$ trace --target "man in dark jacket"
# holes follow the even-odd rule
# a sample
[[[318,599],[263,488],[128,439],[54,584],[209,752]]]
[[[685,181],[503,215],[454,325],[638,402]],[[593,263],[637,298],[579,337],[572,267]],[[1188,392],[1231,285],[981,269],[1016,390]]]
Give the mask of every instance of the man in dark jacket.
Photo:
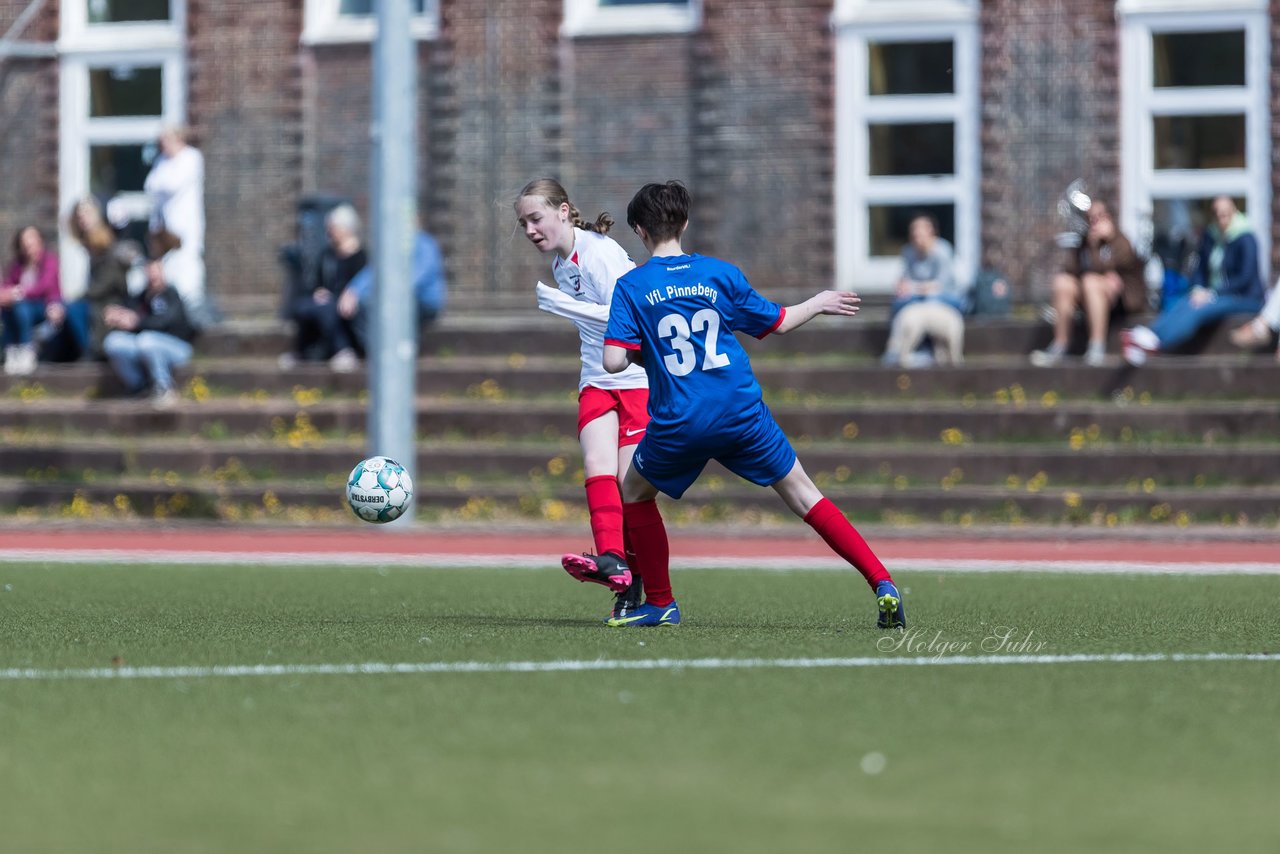
[[[103,341],[103,348],[108,360],[130,394],[140,394],[149,388],[153,404],[160,408],[168,408],[178,401],[178,396],[173,387],[172,369],[188,362],[193,355],[192,341],[196,335],[179,294],[166,280],[162,258],[153,254],[146,264],[147,288],[139,295],[128,299],[124,305],[111,305],[106,308],[104,318],[110,330]]]

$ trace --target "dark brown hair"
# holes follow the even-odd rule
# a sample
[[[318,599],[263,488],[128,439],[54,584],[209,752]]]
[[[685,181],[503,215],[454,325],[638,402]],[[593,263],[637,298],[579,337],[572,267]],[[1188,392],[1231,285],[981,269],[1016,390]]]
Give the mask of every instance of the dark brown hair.
[[[627,222],[633,229],[638,226],[644,229],[651,239],[656,242],[678,238],[688,221],[691,204],[691,195],[683,183],[677,180],[670,180],[664,184],[650,183],[643,186],[633,197],[627,208]]]
[[[34,230],[45,245],[45,252],[49,251],[44,236],[36,226],[32,225],[26,225],[18,229],[14,236],[11,244],[14,258],[24,265],[30,264],[32,259],[28,258],[22,246],[22,237],[29,230]]]

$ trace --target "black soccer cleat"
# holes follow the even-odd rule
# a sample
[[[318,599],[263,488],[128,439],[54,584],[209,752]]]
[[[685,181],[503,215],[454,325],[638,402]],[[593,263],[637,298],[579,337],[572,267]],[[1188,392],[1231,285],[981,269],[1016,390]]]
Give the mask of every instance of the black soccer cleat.
[[[616,593],[624,593],[632,583],[632,573],[623,558],[608,552],[600,556],[589,554],[567,554],[562,557],[562,566],[571,576],[583,582],[589,581],[603,585]]]

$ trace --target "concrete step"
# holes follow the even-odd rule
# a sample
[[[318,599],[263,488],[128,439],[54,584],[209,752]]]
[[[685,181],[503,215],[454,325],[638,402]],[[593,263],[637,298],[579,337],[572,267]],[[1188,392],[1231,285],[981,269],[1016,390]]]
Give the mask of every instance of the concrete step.
[[[544,314],[532,306],[525,312],[490,315],[475,313],[450,313],[423,333],[419,350],[425,355],[576,354],[579,342],[576,328],[567,321]],[[762,342],[748,336],[739,336],[749,353],[800,354],[838,354],[865,359],[878,358],[885,348],[889,325],[885,311],[870,311],[852,319],[819,317],[794,334],[768,336]],[[1052,336],[1051,326],[1031,312],[1003,317],[975,317],[966,319],[965,356],[1025,355],[1048,344]],[[292,337],[287,324],[271,316],[252,320],[229,320],[207,331],[197,342],[197,351],[206,356],[248,355],[274,358],[291,347]],[[1244,318],[1231,318],[1203,332],[1180,350],[1186,353],[1235,353],[1227,334]],[[1109,352],[1119,353],[1119,328],[1110,329]],[[1073,352],[1083,352],[1085,340],[1080,326],[1073,341]]]
[[[1138,491],[1174,486],[1195,486],[1204,490],[1280,483],[1280,444],[1254,444],[1210,447],[1085,445],[1076,450],[1064,445],[924,445],[876,444],[858,441],[801,443],[797,450],[806,469],[819,483],[930,487],[948,491],[957,486],[1113,486]],[[129,477],[187,481],[273,485],[290,481],[317,481],[344,475],[364,453],[363,442],[350,440],[293,448],[283,444],[240,440],[222,441],[133,438],[118,442],[86,440],[11,442],[0,447],[0,476],[72,483]],[[419,446],[416,470],[420,481],[434,483],[525,481],[581,484],[581,454],[577,443],[567,439],[558,442],[504,443],[426,441]],[[712,463],[706,473],[732,479],[718,464]]]
[[[754,369],[770,401],[796,401],[812,395],[849,399],[1024,399],[1038,401],[1048,394],[1056,398],[1187,399],[1274,399],[1280,386],[1280,363],[1266,355],[1235,354],[1154,358],[1142,368],[1132,368],[1114,357],[1104,368],[1070,364],[1052,368],[1035,368],[1019,356],[979,356],[960,366],[910,370],[886,368],[865,362],[853,363],[841,356],[779,356],[768,354],[753,360]],[[417,361],[416,388],[421,395],[491,397],[572,396],[577,389],[579,362],[572,356],[504,355],[427,357]],[[272,361],[253,357],[201,357],[175,373],[182,384],[198,376],[213,395],[263,394],[290,397],[302,389],[308,394],[359,396],[369,387],[368,372],[334,373],[324,364],[306,364],[282,371]],[[33,397],[82,395],[105,397],[122,393],[112,370],[103,362],[43,365],[30,377],[0,376],[0,396],[20,400]]]
[[[842,439],[882,442],[936,442],[957,446],[972,442],[1146,443],[1151,441],[1212,443],[1275,440],[1280,433],[1280,400],[1236,402],[1214,401],[1121,404],[1096,401],[975,402],[932,401],[878,402],[868,405],[841,403],[779,403],[770,407],[782,427],[794,441]],[[9,431],[9,442],[41,435],[93,435],[119,437],[166,434],[210,438],[241,436],[271,437],[297,447],[327,437],[363,435],[367,419],[367,404],[359,400],[325,400],[312,404],[274,398],[260,400],[248,396],[238,399],[216,398],[201,402],[185,400],[169,410],[154,410],[144,400],[34,400],[0,408],[0,430]],[[418,434],[428,439],[486,439],[512,441],[574,437],[577,405],[571,400],[557,401],[418,398],[416,406]]]
[[[1147,492],[1104,487],[1023,489],[960,486],[950,490],[834,485],[823,490],[848,515],[857,520],[896,522],[932,520],[953,523],[1068,521],[1106,526],[1152,523],[1182,526],[1198,523],[1275,527],[1280,519],[1280,487],[1242,487],[1211,492],[1194,488],[1162,488]],[[271,518],[359,524],[345,505],[341,476],[325,484],[177,484],[135,479],[74,485],[0,478],[0,510],[35,518],[48,514],[97,519],[148,517],[236,520]],[[580,487],[573,485],[468,485],[464,487],[437,485],[414,490],[418,515],[453,514],[444,518],[479,519],[509,516],[561,520],[587,517]],[[772,490],[706,477],[677,503],[663,498],[664,515],[675,524],[721,520],[748,522],[763,515],[786,516],[786,509]]]

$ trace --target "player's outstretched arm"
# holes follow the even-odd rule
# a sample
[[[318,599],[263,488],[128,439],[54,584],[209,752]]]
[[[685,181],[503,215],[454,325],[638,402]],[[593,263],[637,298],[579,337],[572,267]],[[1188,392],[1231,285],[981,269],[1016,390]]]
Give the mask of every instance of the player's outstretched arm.
[[[774,331],[775,334],[784,334],[801,326],[819,315],[853,316],[859,311],[860,298],[854,292],[828,290],[819,293],[810,299],[798,304],[786,307],[784,319]]]

